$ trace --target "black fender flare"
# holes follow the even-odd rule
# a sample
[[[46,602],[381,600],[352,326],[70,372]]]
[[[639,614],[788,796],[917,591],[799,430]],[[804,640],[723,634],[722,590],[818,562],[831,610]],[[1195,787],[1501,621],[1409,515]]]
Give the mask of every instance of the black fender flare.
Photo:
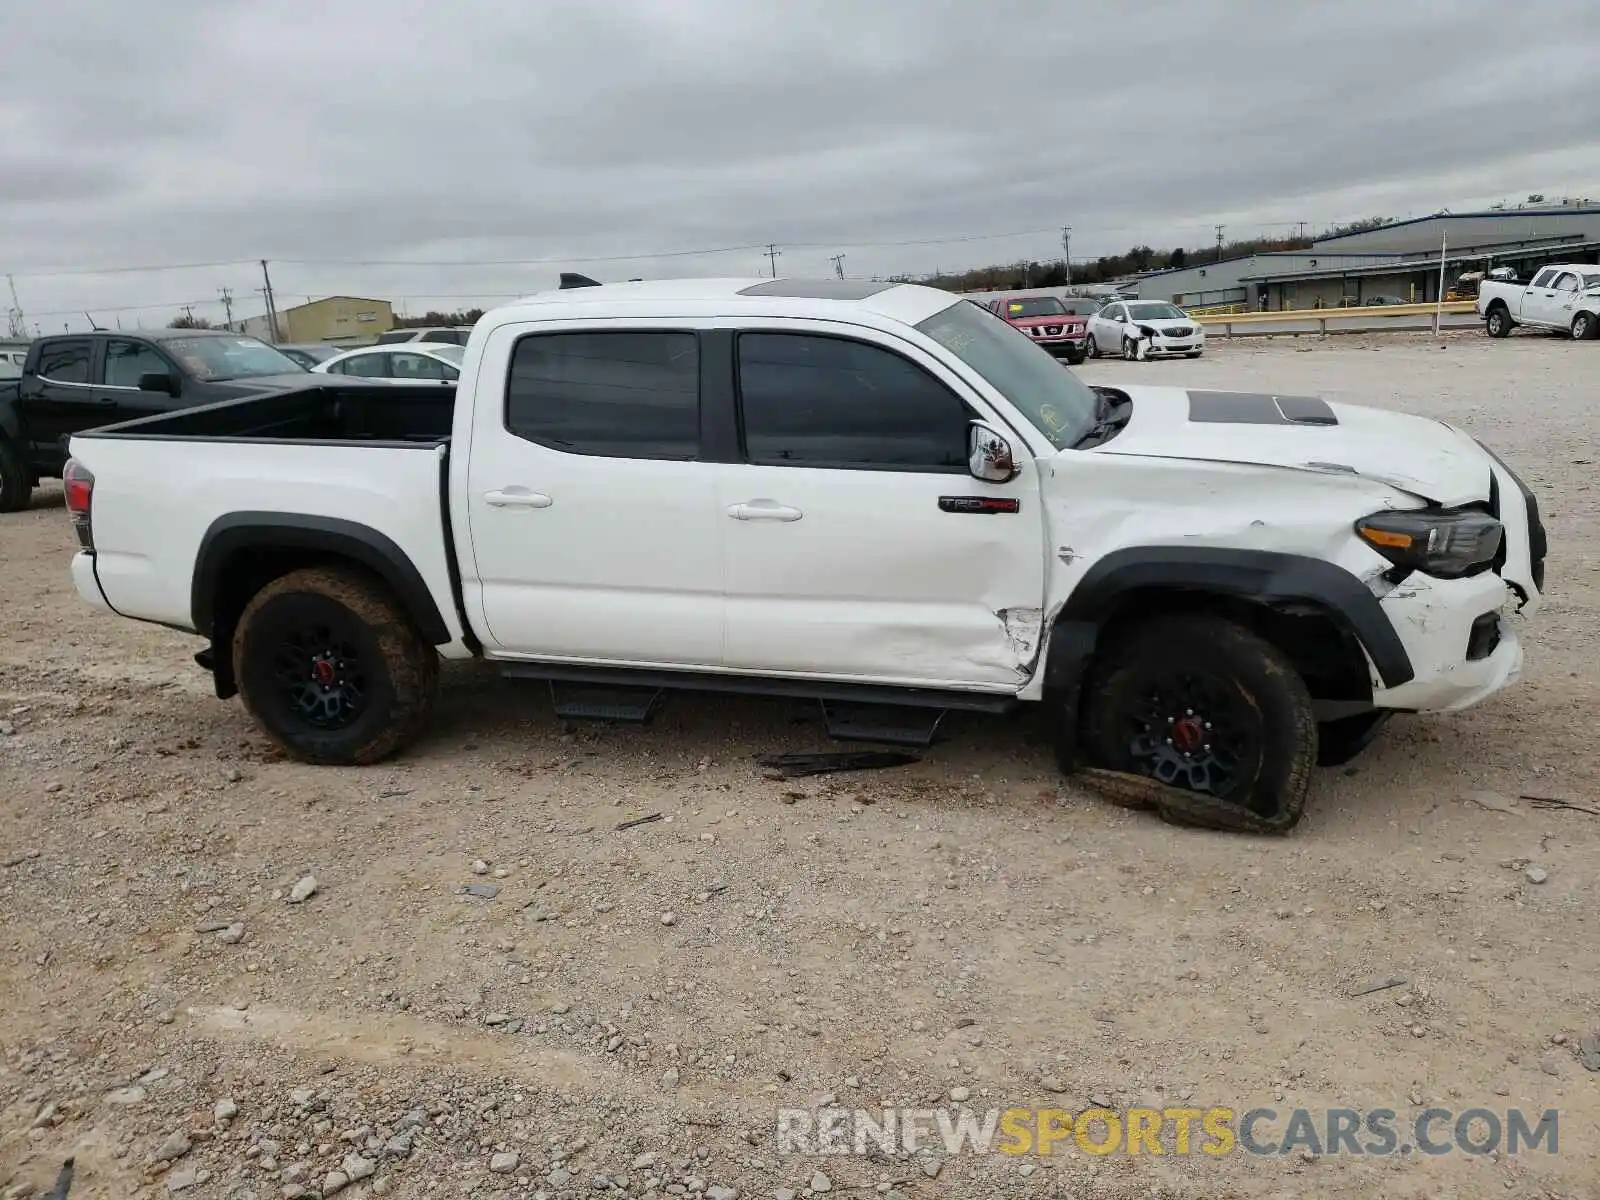
[[[1120,599],[1135,591],[1164,590],[1242,600],[1274,608],[1310,606],[1327,615],[1364,648],[1386,687],[1397,687],[1416,676],[1404,645],[1377,598],[1354,574],[1332,563],[1305,556],[1268,551],[1190,546],[1129,547],[1110,553],[1090,567],[1056,615],[1050,631],[1044,676],[1044,689],[1075,703],[1078,682],[1092,657],[1102,625],[1114,615]]]
[[[433,645],[444,645],[454,639],[428,586],[410,558],[390,537],[366,525],[341,519],[301,514],[245,511],[217,517],[201,539],[191,584],[191,617],[195,630],[210,638],[213,634],[216,600],[225,567],[240,552],[302,550],[346,558],[374,572],[388,584],[420,632]]]

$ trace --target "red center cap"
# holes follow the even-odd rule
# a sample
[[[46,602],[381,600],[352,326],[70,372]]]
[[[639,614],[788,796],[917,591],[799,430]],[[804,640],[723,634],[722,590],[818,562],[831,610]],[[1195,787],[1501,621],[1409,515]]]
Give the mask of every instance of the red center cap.
[[[1181,751],[1189,753],[1199,749],[1203,743],[1203,731],[1200,719],[1191,716],[1180,719],[1174,723],[1172,736],[1174,745]]]
[[[335,681],[335,674],[333,665],[328,659],[318,659],[313,663],[312,676],[315,682],[324,687],[331,686]]]

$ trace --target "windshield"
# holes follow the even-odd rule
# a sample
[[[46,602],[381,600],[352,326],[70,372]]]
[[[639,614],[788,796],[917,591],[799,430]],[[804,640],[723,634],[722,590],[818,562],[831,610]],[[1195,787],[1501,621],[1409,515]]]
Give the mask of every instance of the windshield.
[[[1186,319],[1186,313],[1172,305],[1159,303],[1128,304],[1128,311],[1131,320],[1177,320]]]
[[[1097,406],[1095,393],[1033,340],[980,306],[958,301],[915,327],[962,360],[995,388],[1059,449],[1069,448],[1094,422]]]
[[[459,367],[464,356],[465,346],[445,343],[436,344],[428,343],[428,354],[433,357],[439,358]]]
[[[1053,297],[1033,297],[1005,301],[1004,306],[1005,316],[1009,318],[1024,318],[1063,315],[1067,312],[1061,301]]]
[[[194,337],[168,340],[161,344],[197,379],[204,382],[219,382],[244,378],[300,373],[306,370],[302,365],[268,344],[250,337]]]

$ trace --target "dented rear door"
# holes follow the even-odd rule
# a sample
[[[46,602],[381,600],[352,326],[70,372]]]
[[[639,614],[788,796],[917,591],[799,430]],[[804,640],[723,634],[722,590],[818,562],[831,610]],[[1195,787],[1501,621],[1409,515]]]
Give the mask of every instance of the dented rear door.
[[[989,417],[981,400],[921,349],[877,331],[821,322],[771,322],[758,329],[740,328],[736,341],[744,462],[721,465],[718,492],[724,526],[727,601],[725,663],[729,669],[898,684],[1014,692],[1035,669],[1044,583],[1044,530],[1036,466],[1019,445],[1019,475],[1007,484],[980,483],[966,471],[966,438],[970,419]]]

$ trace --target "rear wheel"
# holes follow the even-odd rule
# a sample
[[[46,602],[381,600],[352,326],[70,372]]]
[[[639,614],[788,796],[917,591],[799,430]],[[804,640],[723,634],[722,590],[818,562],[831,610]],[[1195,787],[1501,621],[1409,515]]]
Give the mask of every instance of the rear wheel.
[[[421,638],[386,587],[357,570],[318,568],[295,571],[268,584],[247,605],[238,622],[233,643],[234,671],[245,706],[273,740],[292,756],[310,763],[351,765],[378,762],[417,736],[430,713],[437,686],[438,653]]]
[[[1512,328],[1512,324],[1507,311],[1503,306],[1498,305],[1490,309],[1486,316],[1485,323],[1486,330],[1489,336],[1495,338],[1503,338],[1508,336]]]
[[[25,509],[29,503],[34,482],[15,443],[5,437],[0,437],[0,512],[16,512]]]
[[[1579,312],[1574,317],[1571,324],[1571,335],[1574,340],[1593,340],[1600,332],[1600,322],[1597,322],[1595,315],[1587,312]]]
[[[1223,618],[1201,615],[1158,618],[1129,629],[1109,646],[1093,672],[1084,699],[1083,751],[1093,766],[1152,781],[1148,802],[1170,822],[1239,831],[1285,833],[1300,821],[1318,752],[1317,728],[1309,692],[1295,668],[1279,650],[1244,627]]]

